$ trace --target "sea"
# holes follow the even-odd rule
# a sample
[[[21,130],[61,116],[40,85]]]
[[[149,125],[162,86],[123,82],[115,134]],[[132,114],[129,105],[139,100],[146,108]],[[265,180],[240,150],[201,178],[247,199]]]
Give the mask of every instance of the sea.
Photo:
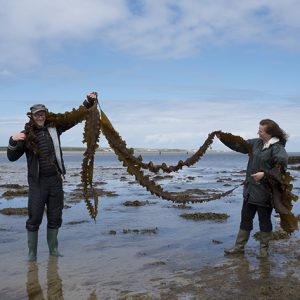
[[[226,262],[223,251],[234,243],[239,226],[242,197],[242,183],[244,179],[248,156],[231,152],[206,154],[194,165],[170,174],[159,173],[155,180],[165,191],[180,192],[191,189],[199,189],[222,192],[238,187],[232,194],[217,200],[200,203],[188,204],[183,208],[173,202],[161,199],[151,194],[143,187],[139,185],[118,160],[114,153],[95,153],[94,184],[102,192],[99,198],[99,211],[96,221],[91,219],[80,193],[81,184],[80,177],[82,153],[65,152],[64,157],[67,173],[64,180],[65,206],[63,213],[63,223],[59,233],[59,250],[65,255],[54,261],[48,254],[46,235],[47,220],[45,215],[39,231],[38,259],[36,264],[28,264],[26,260],[27,250],[27,239],[25,226],[26,216],[0,214],[0,299],[38,299],[34,295],[46,298],[53,294],[54,299],[117,299],[131,293],[159,295],[164,284],[173,280],[178,274],[191,272],[207,266],[217,266]],[[8,189],[7,184],[17,184],[27,187],[27,170],[26,161],[24,157],[15,162],[9,162],[6,157],[6,153],[0,153],[0,209],[27,207],[27,195],[8,198],[2,196]],[[176,165],[178,161],[187,159],[193,153],[186,152],[180,153],[152,152],[142,154],[144,163],[151,161],[156,164]],[[201,220],[185,219],[181,215],[187,213],[204,213],[227,214],[227,219]],[[300,172],[291,170],[294,180],[294,192],[299,195],[300,179]],[[257,252],[259,243],[252,237],[249,242],[249,254]],[[136,201],[145,202],[144,206],[124,206],[127,201]],[[280,226],[275,212],[272,217],[274,230]],[[296,215],[300,215],[300,205],[296,201],[293,210]],[[259,230],[256,217],[253,233]],[[298,152],[289,155],[300,155]]]

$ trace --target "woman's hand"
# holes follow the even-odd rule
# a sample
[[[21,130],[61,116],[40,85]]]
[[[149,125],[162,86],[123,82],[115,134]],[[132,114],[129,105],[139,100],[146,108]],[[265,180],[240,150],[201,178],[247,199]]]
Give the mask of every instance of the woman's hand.
[[[251,175],[251,177],[256,181],[254,182],[259,182],[264,176],[264,172],[260,171],[262,172],[258,172]]]

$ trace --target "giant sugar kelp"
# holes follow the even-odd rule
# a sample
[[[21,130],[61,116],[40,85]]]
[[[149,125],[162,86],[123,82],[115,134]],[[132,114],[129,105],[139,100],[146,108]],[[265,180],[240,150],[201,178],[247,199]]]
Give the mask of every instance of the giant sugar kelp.
[[[137,182],[153,194],[157,195],[163,199],[169,200],[180,203],[208,201],[218,199],[229,194],[237,188],[237,187],[225,192],[214,195],[205,199],[184,192],[180,193],[171,193],[163,190],[161,186],[157,185],[149,176],[145,176],[141,169],[146,169],[152,172],[156,173],[161,170],[168,173],[180,170],[185,166],[189,167],[199,161],[213,142],[213,140],[216,135],[224,142],[228,144],[238,144],[244,153],[248,153],[249,157],[252,157],[251,149],[246,141],[241,137],[219,131],[215,131],[210,133],[205,141],[193,155],[184,161],[180,160],[175,166],[168,166],[164,163],[160,165],[154,165],[153,162],[144,163],[141,156],[135,158],[133,148],[127,148],[126,142],[122,139],[117,131],[113,127],[111,123],[103,111],[101,113],[102,131],[109,143],[109,144],[125,167],[127,167],[127,171],[136,178]],[[279,193],[280,202],[286,209],[278,211],[280,215],[282,228],[289,234],[298,228],[297,222],[295,217],[291,212],[293,205],[291,203],[299,198],[292,193],[292,186],[290,182],[292,178],[289,172],[284,171],[283,168],[276,168],[281,171],[278,173],[281,180]],[[270,186],[273,190],[273,195],[275,195],[274,188],[279,183],[271,176],[266,176]]]
[[[159,165],[155,165],[151,160],[149,163],[144,163],[142,156],[134,156],[134,148],[127,148],[126,142],[122,139],[118,132],[114,129],[111,123],[104,112],[102,110],[101,114],[102,130],[104,134],[108,141],[112,140],[111,146],[114,151],[120,153],[129,161],[135,166],[143,169],[147,169],[152,172],[156,173],[160,171],[160,170],[164,172],[169,173],[180,170],[185,166],[189,167],[197,163],[206,152],[208,148],[212,145],[214,137],[218,134],[222,140],[238,143],[244,146],[247,152],[251,155],[251,151],[246,141],[244,141],[241,137],[233,135],[229,133],[225,133],[221,131],[214,131],[208,134],[207,138],[203,144],[195,153],[184,161],[180,160],[176,165],[168,166],[165,162]]]
[[[265,172],[265,179],[270,188],[272,195],[272,204],[276,211],[280,217],[280,225],[287,233],[291,233],[298,228],[298,220],[292,212],[293,205],[292,202],[298,201],[298,196],[292,193],[293,186],[291,182],[292,182],[293,178],[289,172],[284,170],[284,168],[278,163],[273,166],[271,170]]]
[[[215,193],[206,197],[199,197],[199,195],[188,192],[170,192],[165,190],[151,179],[149,175],[145,175],[143,170],[155,173],[161,171],[167,173],[175,172],[183,168],[184,166],[189,167],[198,162],[212,144],[215,136],[217,136],[223,141],[229,143],[238,143],[251,158],[251,150],[246,141],[240,137],[220,131],[214,131],[208,134],[208,137],[195,153],[184,161],[180,160],[176,165],[169,166],[165,163],[156,166],[152,161],[144,164],[142,156],[135,157],[133,148],[128,148],[125,142],[114,128],[105,113],[101,110],[101,116],[96,104],[88,110],[81,107],[77,110],[73,109],[72,113],[56,114],[48,114],[49,121],[56,125],[62,122],[74,122],[84,120],[86,121],[83,134],[84,138],[82,142],[86,143],[86,150],[83,157],[81,176],[84,198],[91,217],[95,220],[98,212],[98,196],[96,191],[93,187],[93,180],[94,158],[95,152],[98,147],[100,131],[102,131],[112,149],[127,170],[128,173],[134,176],[137,182],[151,193],[163,199],[169,200],[177,203],[200,202],[215,200],[228,195],[238,187],[238,186],[228,191]],[[288,213],[281,213],[281,226],[289,233],[296,229],[295,222],[295,217],[291,214],[292,205],[292,201],[296,201],[297,197],[291,193],[292,187],[290,183],[290,174],[286,172],[281,174],[286,183],[281,185],[280,195]],[[94,199],[94,207],[90,200],[91,195]],[[272,186],[272,181],[270,178],[270,183]]]
[[[86,204],[89,212],[92,217],[95,221],[97,216],[98,210],[98,194],[96,190],[93,186],[94,155],[96,150],[99,146],[99,138],[101,127],[100,118],[100,114],[96,103],[88,110],[84,130],[84,134],[83,143],[86,143],[87,147],[83,155],[81,178],[83,186],[83,192]],[[94,207],[89,199],[92,194],[94,201]]]
[[[142,163],[142,158],[141,156],[137,158],[133,155],[135,150],[126,147],[126,143],[115,130],[104,112],[101,111],[101,124],[102,131],[113,150],[119,159],[127,169],[128,173],[134,176],[137,182],[151,193],[164,199],[179,203],[186,203],[190,202],[194,203],[215,200],[228,195],[238,187],[238,186],[228,191],[213,194],[206,197],[198,197],[200,195],[183,192],[174,193],[163,190],[162,187],[150,179],[149,175],[145,175],[142,169],[147,169],[152,172],[156,173],[160,170],[168,173],[177,171],[184,166],[190,166],[196,163],[202,157],[213,142],[213,140],[216,134],[220,135],[224,138],[235,141],[240,141],[241,138],[219,131],[215,131],[209,134],[208,137],[196,153],[186,160],[184,162],[180,161],[174,166],[168,166],[164,163],[160,165],[154,165],[152,161],[147,164]]]

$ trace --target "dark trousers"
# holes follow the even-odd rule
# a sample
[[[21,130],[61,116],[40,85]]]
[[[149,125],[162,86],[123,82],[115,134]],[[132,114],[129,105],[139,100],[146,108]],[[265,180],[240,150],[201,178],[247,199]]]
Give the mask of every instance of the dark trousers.
[[[241,218],[240,229],[247,231],[251,231],[253,228],[253,220],[257,211],[258,216],[260,231],[263,232],[271,232],[272,230],[272,224],[271,219],[272,207],[266,207],[253,204],[249,203],[248,202],[244,200],[242,209],[241,214]]]
[[[55,175],[48,177],[41,177],[37,182],[30,178],[29,179],[29,186],[28,209],[28,214],[29,218],[26,222],[26,228],[31,231],[37,231],[42,221],[44,210],[46,205],[47,209],[47,228],[57,229],[61,226],[62,222],[62,211],[64,203],[64,194],[62,185],[62,181],[61,176]]]

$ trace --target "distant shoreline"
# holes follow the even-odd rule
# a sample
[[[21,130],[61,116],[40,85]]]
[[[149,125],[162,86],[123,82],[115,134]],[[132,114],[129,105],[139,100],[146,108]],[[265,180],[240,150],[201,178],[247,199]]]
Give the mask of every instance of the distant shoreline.
[[[181,154],[187,153],[185,154],[193,154],[198,150],[196,149],[182,149],[154,148],[132,148],[134,149],[134,153],[140,153],[138,154],[145,153],[157,153],[162,154],[166,153]],[[83,153],[87,149],[84,147],[62,147],[63,152],[67,154],[68,153]],[[237,154],[239,153],[231,150],[215,150],[209,149],[205,152],[208,154]],[[110,148],[100,148],[95,151],[98,153],[105,153],[109,154],[110,153],[114,153],[114,151]],[[0,147],[0,153],[6,153],[7,149],[7,147]],[[300,152],[296,152],[290,151],[292,152],[288,152],[288,155],[293,155],[297,154],[297,156]]]
[[[185,153],[189,154],[193,154],[198,150],[192,149],[170,149],[164,148],[160,149],[148,148],[133,148],[135,153],[161,153],[159,154],[168,153],[176,153],[180,154]],[[65,153],[83,153],[86,149],[87,148],[81,147],[62,147],[62,151]],[[218,153],[230,154],[235,153],[234,151],[230,151],[214,150],[209,149],[206,153],[215,154],[213,153],[220,154]],[[114,151],[110,148],[100,148],[96,150],[96,152],[101,153],[114,153]],[[0,147],[0,153],[3,153],[7,151],[7,147]]]

